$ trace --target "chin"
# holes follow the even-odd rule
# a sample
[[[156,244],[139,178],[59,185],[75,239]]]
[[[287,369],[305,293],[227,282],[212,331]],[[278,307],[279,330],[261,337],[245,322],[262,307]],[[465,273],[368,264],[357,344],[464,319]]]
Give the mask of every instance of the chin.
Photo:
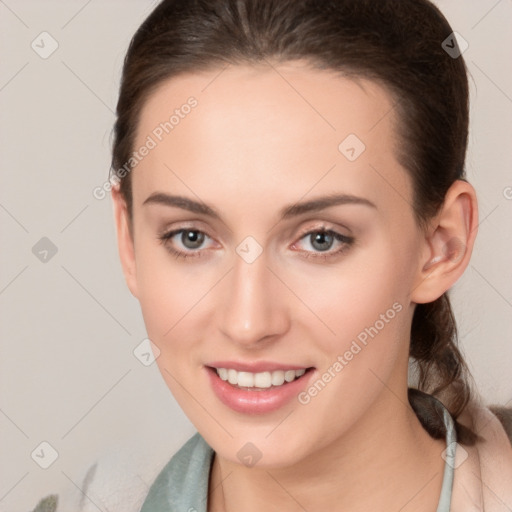
[[[248,428],[243,432],[229,439],[224,435],[221,439],[209,436],[199,431],[218,456],[235,464],[262,469],[277,469],[290,467],[299,463],[314,450],[310,437],[302,439],[294,438],[284,428],[280,436],[272,434],[268,435],[268,429],[264,433],[257,433]]]

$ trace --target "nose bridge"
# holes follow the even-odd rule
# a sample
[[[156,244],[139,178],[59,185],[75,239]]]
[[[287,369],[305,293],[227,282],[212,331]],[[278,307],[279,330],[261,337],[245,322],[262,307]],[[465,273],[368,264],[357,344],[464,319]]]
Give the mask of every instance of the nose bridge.
[[[234,258],[233,268],[226,282],[226,291],[223,304],[221,304],[220,329],[234,342],[248,346],[255,344],[264,339],[283,332],[287,327],[287,317],[284,304],[280,302],[280,293],[277,287],[276,279],[272,272],[266,267],[268,263],[266,253],[262,251],[254,260],[254,247],[248,246],[241,243]],[[252,257],[246,256],[252,252]],[[249,247],[249,251],[243,251]]]

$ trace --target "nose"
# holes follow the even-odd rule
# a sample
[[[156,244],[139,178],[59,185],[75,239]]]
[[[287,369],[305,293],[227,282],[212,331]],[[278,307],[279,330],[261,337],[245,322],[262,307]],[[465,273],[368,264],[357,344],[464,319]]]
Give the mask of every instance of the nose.
[[[285,300],[285,288],[280,280],[276,276],[276,271],[269,269],[265,251],[254,261],[250,263],[235,253],[233,268],[226,278],[223,289],[224,294],[219,305],[219,323],[221,332],[234,343],[249,348],[259,348],[277,339],[288,330],[290,316],[286,306],[291,302]]]

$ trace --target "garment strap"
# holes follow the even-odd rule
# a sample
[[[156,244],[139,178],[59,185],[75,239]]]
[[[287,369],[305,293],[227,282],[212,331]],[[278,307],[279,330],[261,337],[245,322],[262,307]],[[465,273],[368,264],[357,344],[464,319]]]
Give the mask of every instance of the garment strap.
[[[455,425],[452,416],[440,401],[432,397],[435,400],[437,409],[442,411],[443,417],[446,428],[446,438],[445,463],[442,487],[438,504],[437,512],[450,512],[450,508],[453,484],[457,443]]]

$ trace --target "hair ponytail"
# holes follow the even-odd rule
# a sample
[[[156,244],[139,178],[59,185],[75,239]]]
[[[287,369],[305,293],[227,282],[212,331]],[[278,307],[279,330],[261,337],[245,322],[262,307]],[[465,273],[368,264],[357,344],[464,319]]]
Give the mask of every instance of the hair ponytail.
[[[446,428],[442,418],[426,395],[431,395],[440,400],[454,418],[458,442],[468,445],[474,445],[479,438],[472,430],[458,422],[457,418],[471,399],[470,372],[458,347],[457,328],[449,298],[446,293],[433,302],[417,305],[412,319],[410,354],[417,371],[417,389],[409,387],[408,394],[409,402],[426,430],[435,438],[445,438]]]

